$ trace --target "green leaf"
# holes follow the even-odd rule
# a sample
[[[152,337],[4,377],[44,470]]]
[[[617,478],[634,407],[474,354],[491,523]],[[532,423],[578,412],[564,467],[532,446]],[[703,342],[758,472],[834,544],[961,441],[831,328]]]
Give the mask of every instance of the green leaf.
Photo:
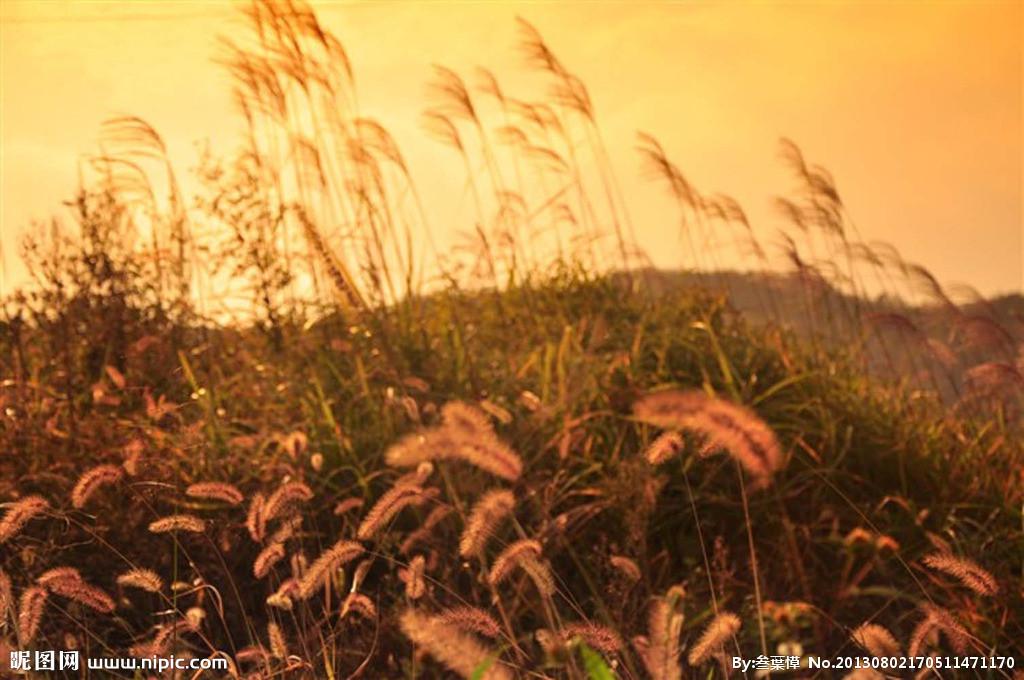
[[[583,661],[588,680],[616,680],[616,676],[599,654],[583,642],[580,642],[579,648]]]
[[[476,667],[470,677],[470,680],[481,680],[494,663],[497,657],[491,656],[477,667]]]

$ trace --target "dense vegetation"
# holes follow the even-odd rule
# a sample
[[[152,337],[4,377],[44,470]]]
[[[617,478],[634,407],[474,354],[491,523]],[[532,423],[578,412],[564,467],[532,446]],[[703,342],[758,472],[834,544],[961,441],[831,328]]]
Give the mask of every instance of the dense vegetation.
[[[1020,655],[1024,638],[1022,490],[1017,319],[979,299],[957,304],[927,272],[855,241],[831,178],[785,145],[802,189],[780,204],[807,241],[785,241],[794,274],[724,274],[694,256],[682,286],[638,266],[585,89],[526,25],[527,54],[556,84],[552,102],[515,102],[489,77],[484,91],[512,119],[500,131],[542,167],[516,193],[505,183],[475,100],[453,71],[439,70],[441,103],[427,115],[430,128],[467,159],[479,152],[492,194],[475,185],[478,238],[466,263],[440,262],[441,276],[428,287],[413,245],[418,202],[397,148],[380,126],[325,105],[346,99],[347,56],[304,5],[258,2],[249,9],[256,43],[228,49],[251,134],[235,160],[203,159],[204,194],[188,209],[168,166],[163,200],[142,167],[160,157],[160,136],[136,118],[111,121],[96,181],[70,203],[75,228],[39,230],[24,249],[35,282],[7,301],[0,336],[0,502],[0,660],[9,648],[80,649],[88,656],[147,654],[229,658],[232,675],[262,677],[608,677],[670,679],[728,673],[729,655]],[[678,199],[689,234],[737,226],[754,254],[764,252],[735,202],[696,193],[652,138],[643,138],[643,153]],[[209,299],[227,288],[245,300],[231,319]],[[883,297],[870,297],[856,259],[880,282]],[[349,217],[346,233],[327,231],[333,209]],[[602,187],[605,215],[598,217],[588,176]],[[916,306],[898,291],[909,284],[928,304]],[[519,233],[540,228],[552,252]],[[568,235],[545,211],[574,218]],[[610,227],[610,250],[597,248],[599,227]],[[480,134],[474,147],[459,136],[460,125]],[[556,174],[570,183],[549,200]]]

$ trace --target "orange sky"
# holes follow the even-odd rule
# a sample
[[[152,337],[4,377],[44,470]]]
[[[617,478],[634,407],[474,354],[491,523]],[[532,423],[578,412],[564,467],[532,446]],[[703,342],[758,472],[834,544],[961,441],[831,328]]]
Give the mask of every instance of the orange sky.
[[[458,188],[435,170],[452,165],[451,152],[426,137],[419,123],[432,62],[468,71],[477,64],[493,69],[511,89],[528,86],[516,45],[515,15],[534,22],[562,60],[588,83],[641,243],[660,266],[679,264],[678,222],[661,188],[640,177],[634,131],[653,132],[691,181],[703,190],[731,193],[746,206],[760,233],[769,239],[780,222],[769,201],[790,186],[777,154],[779,136],[790,137],[833,172],[863,238],[886,240],[945,280],[969,283],[986,293],[1022,289],[1022,11],[1020,3],[943,2],[701,3],[405,3],[317,2],[322,22],[342,39],[354,64],[362,109],[388,125],[405,151],[414,175],[426,182],[426,201],[435,225],[459,222]],[[239,24],[229,3],[154,0],[149,2],[89,2],[1,0],[2,26],[0,229],[4,253],[3,290],[8,291],[25,276],[16,262],[17,241],[31,220],[55,213],[74,188],[77,158],[93,150],[100,121],[122,111],[144,117],[161,132],[182,175],[195,164],[195,142],[207,139],[222,152],[233,148],[237,129],[225,76],[213,62],[216,35],[237,32]]]

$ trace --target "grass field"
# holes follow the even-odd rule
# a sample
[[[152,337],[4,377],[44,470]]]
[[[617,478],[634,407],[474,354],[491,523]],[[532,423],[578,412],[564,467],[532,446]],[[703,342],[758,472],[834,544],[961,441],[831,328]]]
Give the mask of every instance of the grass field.
[[[97,179],[72,200],[75,228],[36,236],[24,251],[36,283],[6,301],[0,333],[0,503],[0,662],[19,649],[78,649],[87,657],[136,655],[228,659],[230,677],[698,678],[736,675],[730,657],[1014,656],[1024,663],[1024,461],[1020,441],[1019,320],[982,300],[955,302],[925,270],[857,242],[828,174],[785,145],[802,192],[779,203],[796,225],[785,248],[793,273],[723,273],[694,246],[685,285],[661,286],[639,262],[586,90],[528,25],[523,26],[526,55],[555,83],[551,101],[513,102],[492,78],[485,97],[507,115],[500,134],[519,141],[498,151],[479,103],[455,72],[441,70],[427,127],[464,158],[479,209],[473,250],[426,286],[414,186],[387,131],[334,105],[346,95],[344,50],[302,5],[260,2],[248,10],[255,38],[228,53],[251,134],[238,158],[204,160],[204,193],[192,203],[179,195],[169,166],[153,184],[143,168],[159,156],[160,137],[140,119],[111,121]],[[670,189],[691,237],[725,233],[756,261],[765,253],[735,201],[699,195],[651,137],[642,139],[643,155]],[[209,296],[228,287],[244,299],[245,315],[213,314]],[[778,677],[879,677],[875,672],[803,670],[777,672]],[[1017,677],[1006,667],[942,672],[943,677]],[[881,670],[900,677],[936,673]]]

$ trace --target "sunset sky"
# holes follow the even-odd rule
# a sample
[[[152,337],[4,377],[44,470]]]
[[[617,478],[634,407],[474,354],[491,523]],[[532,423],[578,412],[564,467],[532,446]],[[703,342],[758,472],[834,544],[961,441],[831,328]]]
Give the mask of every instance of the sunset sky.
[[[862,237],[891,242],[909,259],[927,265],[942,281],[969,283],[986,294],[1022,289],[1022,12],[1020,3],[948,2],[721,2],[489,3],[317,2],[322,22],[344,42],[354,66],[362,108],[392,129],[415,175],[429,177],[454,164],[451,153],[424,135],[420,122],[431,64],[440,63],[468,72],[478,64],[492,69],[513,89],[531,86],[516,46],[516,15],[532,21],[559,55],[588,85],[642,245],[664,267],[678,264],[678,222],[664,191],[640,175],[635,131],[654,133],[690,180],[703,190],[730,193],[746,206],[760,234],[769,240],[781,221],[770,201],[791,186],[778,155],[778,138],[791,137],[811,159],[831,169]],[[139,114],[162,133],[182,176],[196,163],[196,143],[209,140],[214,150],[231,151],[239,130],[225,73],[214,63],[218,37],[241,30],[235,10],[226,2],[90,2],[2,0],[2,81],[1,93],[3,293],[25,278],[16,256],[17,242],[31,221],[56,213],[75,187],[77,159],[93,150],[100,121],[116,113]],[[452,192],[429,179],[426,201],[437,225],[459,210]]]

